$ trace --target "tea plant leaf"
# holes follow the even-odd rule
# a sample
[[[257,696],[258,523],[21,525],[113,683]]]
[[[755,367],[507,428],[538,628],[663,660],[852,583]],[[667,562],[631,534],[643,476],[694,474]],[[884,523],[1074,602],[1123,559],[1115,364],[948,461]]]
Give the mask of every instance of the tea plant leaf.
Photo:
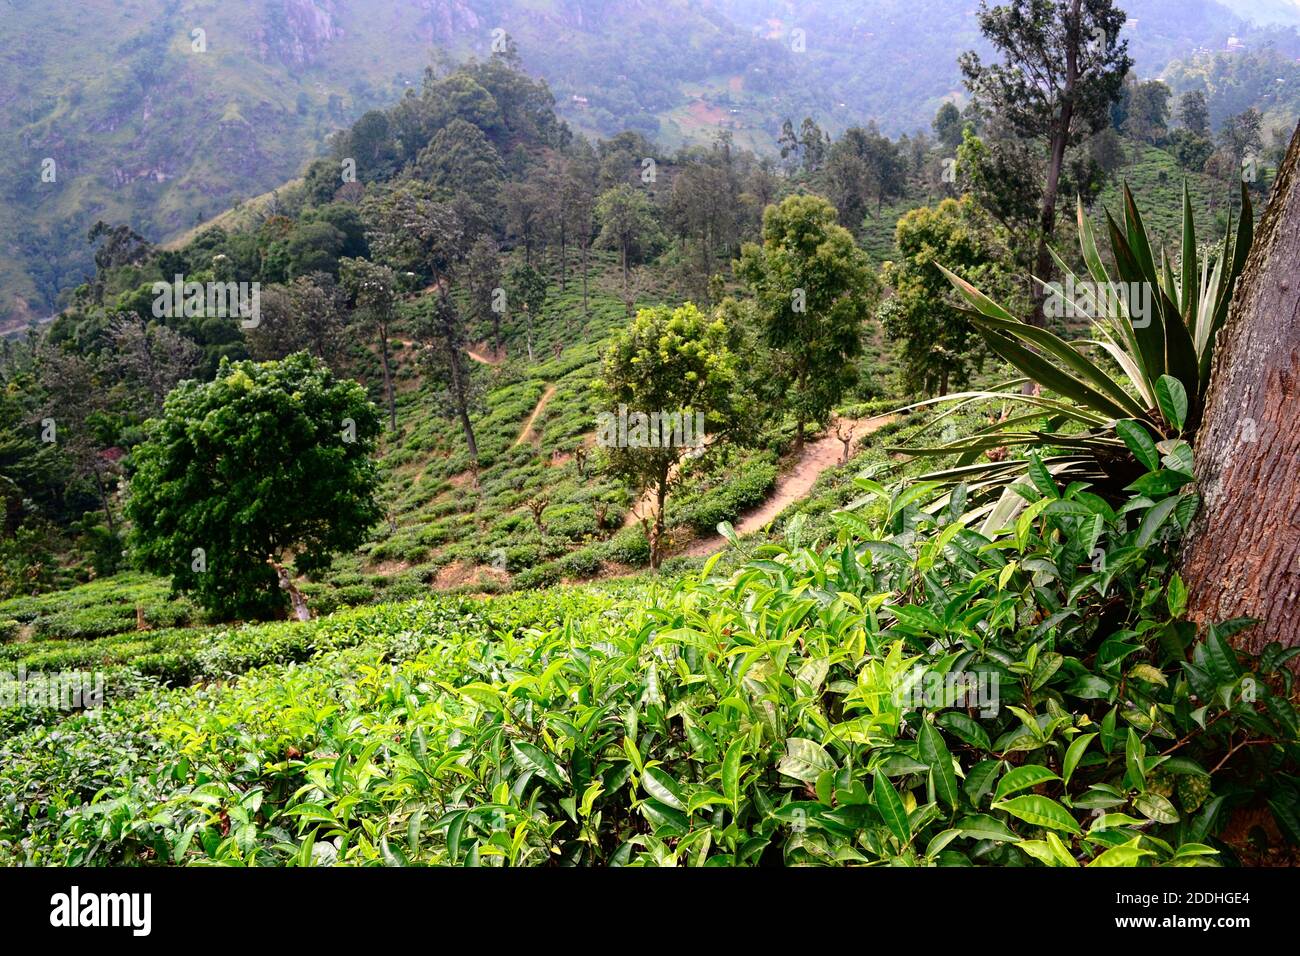
[[[657,767],[647,767],[642,776],[642,785],[648,794],[663,804],[677,810],[684,811],[686,807],[680,785],[669,775]]]
[[[1181,432],[1186,422],[1189,405],[1187,393],[1182,382],[1170,375],[1163,375],[1156,381],[1155,392],[1160,409],[1166,420]]]
[[[1033,825],[1074,833],[1082,833],[1076,821],[1062,805],[1053,799],[1039,795],[1024,795],[1007,800],[993,803],[993,809],[1005,811]]]
[[[535,745],[524,742],[512,741],[511,746],[512,755],[521,767],[534,773],[547,782],[562,789],[568,782],[568,775],[552,758]]]
[[[1143,466],[1149,471],[1156,471],[1160,466],[1160,456],[1154,441],[1145,427],[1139,422],[1129,419],[1120,419],[1115,424],[1115,429],[1120,438]]]
[[[787,752],[778,765],[779,772],[807,783],[814,783],[822,772],[836,769],[835,762],[820,744],[805,738],[792,737],[787,739],[786,744]]]
[[[1056,774],[1044,767],[1032,764],[1027,764],[1010,770],[999,782],[994,797],[995,802],[1000,801],[1012,794],[1038,785],[1045,782],[1059,780]]]
[[[931,722],[923,720],[918,735],[918,745],[921,758],[928,764],[933,774],[935,790],[939,798],[953,810],[957,809],[959,801],[959,793],[951,756],[941,735]]]
[[[1157,822],[1167,824],[1173,824],[1179,821],[1179,815],[1173,805],[1166,797],[1151,791],[1147,791],[1138,795],[1134,800],[1134,807],[1145,816]]]
[[[723,762],[722,773],[723,793],[731,805],[733,813],[739,814],[739,785],[742,768],[741,764],[745,747],[745,739],[741,737],[732,742],[728,748]]]
[[[911,829],[908,817],[901,799],[891,782],[878,770],[873,774],[873,799],[875,806],[891,833],[904,845],[910,841]]]
[[[1074,772],[1085,752],[1088,746],[1098,735],[1094,732],[1080,735],[1073,740],[1067,749],[1062,762],[1062,781],[1067,786]]]
[[[973,814],[959,820],[956,825],[963,835],[975,839],[987,839],[999,841],[1012,842],[1017,840],[1016,834],[1003,823],[994,817],[986,814]]]
[[[1100,854],[1087,865],[1091,867],[1135,867],[1143,858],[1155,855],[1153,851],[1140,848],[1141,837],[1138,837],[1126,843],[1109,848]]]

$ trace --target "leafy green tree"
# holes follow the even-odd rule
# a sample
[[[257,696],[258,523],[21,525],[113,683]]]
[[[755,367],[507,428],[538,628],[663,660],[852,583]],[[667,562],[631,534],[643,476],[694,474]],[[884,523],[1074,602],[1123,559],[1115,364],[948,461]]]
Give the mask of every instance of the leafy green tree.
[[[595,154],[584,139],[573,144],[572,155],[565,164],[561,192],[561,214],[564,220],[565,233],[579,246],[582,266],[583,304],[584,317],[589,313],[589,253],[596,236],[596,184],[598,176],[598,165]]]
[[[618,335],[606,353],[597,389],[603,413],[598,422],[598,444],[604,448],[606,470],[647,495],[655,505],[654,515],[642,515],[651,549],[651,565],[657,569],[663,558],[666,499],[678,479],[678,464],[691,449],[712,448],[738,427],[742,416],[734,332],[719,318],[711,318],[690,303],[678,308],[659,307],[641,310],[628,328]],[[703,435],[693,432],[697,413],[703,418]],[[695,445],[682,442],[689,428]],[[619,419],[629,422],[625,435]],[[682,428],[673,439],[672,427]]]
[[[1127,109],[1122,129],[1130,136],[1143,142],[1160,145],[1165,141],[1168,131],[1170,88],[1160,80],[1132,81],[1126,85],[1127,99]]]
[[[825,133],[811,117],[805,117],[800,128],[799,139],[804,171],[810,173],[818,172],[824,164],[830,144],[829,134]]]
[[[521,264],[511,270],[509,278],[509,300],[518,304],[525,314],[528,356],[531,363],[534,357],[533,350],[533,332],[535,319],[541,315],[544,308],[548,290],[545,278],[540,271],[528,264]]]
[[[501,320],[503,310],[497,307],[496,296],[501,284],[499,249],[496,242],[490,236],[482,235],[470,247],[464,270],[468,292],[468,309],[469,317],[480,331],[490,326],[495,353],[499,355],[503,351]]]
[[[396,275],[390,267],[363,259],[345,259],[340,260],[341,282],[354,307],[367,325],[371,327],[378,337],[385,394],[390,430],[396,431],[395,398],[389,354],[389,334],[398,299]]]
[[[1208,138],[1211,131],[1207,99],[1203,90],[1188,90],[1179,98],[1178,118],[1183,127],[1196,136]]]
[[[939,109],[932,123],[933,130],[941,145],[948,150],[955,150],[961,143],[964,123],[960,111],[956,105],[951,102],[945,102]]]
[[[298,572],[328,569],[333,553],[355,549],[382,514],[375,501],[380,479],[372,458],[381,426],[378,412],[358,383],[336,379],[324,364],[301,352],[282,361],[223,363],[212,383],[183,382],[166,399],[163,417],[147,423],[147,439],[135,448],[127,509],[135,553],[147,570],[171,577],[174,590],[191,593],[202,607],[221,618],[273,616],[283,612],[286,601],[280,583],[290,581],[283,565],[291,558]]]
[[[904,187],[904,168],[896,145],[880,133],[873,123],[865,127],[852,127],[831,146],[824,173],[829,183],[829,197],[840,212],[841,223],[851,227],[860,224],[874,202],[878,216],[885,200],[901,195]]]
[[[285,242],[285,253],[287,257],[287,274],[289,278],[296,278],[318,272],[337,274],[338,259],[348,241],[344,233],[326,221],[306,221],[296,224]]]
[[[1169,149],[1180,167],[1187,170],[1201,172],[1214,151],[1213,142],[1207,137],[1199,136],[1185,128],[1178,128],[1173,131],[1170,137]]]
[[[673,179],[666,217],[682,245],[688,289],[700,300],[707,296],[709,279],[715,274],[717,259],[734,257],[738,243],[743,205],[740,200],[740,184],[733,165],[728,159],[730,147],[716,146],[707,161],[687,164]],[[696,256],[687,255],[692,245]]]
[[[1048,156],[1039,191],[1038,231],[1032,274],[1047,283],[1055,270],[1050,248],[1056,225],[1056,205],[1068,148],[1107,126],[1111,104],[1119,98],[1131,61],[1127,54],[1127,41],[1118,38],[1126,16],[1111,0],[1014,0],[991,7],[983,0],[978,15],[980,29],[1004,60],[985,64],[974,50],[963,54],[959,61],[966,83],[982,115],[1003,117],[1018,138],[1030,141]],[[1032,324],[1044,325],[1042,289],[1033,289]]]
[[[434,188],[426,183],[408,180],[388,190],[367,197],[362,206],[362,215],[366,224],[368,240],[376,259],[385,262],[398,271],[414,271],[422,275],[445,278],[460,257],[464,225],[453,204],[443,201]]]
[[[476,470],[478,453],[469,412],[470,382],[463,351],[468,339],[465,320],[450,293],[464,263],[473,239],[467,233],[464,219],[453,203],[441,202],[426,183],[404,183],[386,194],[367,201],[362,210],[371,228],[370,241],[372,249],[396,269],[412,268],[433,277],[437,302],[431,305],[422,303],[416,331],[432,348],[422,364],[439,379],[445,373],[456,414],[462,426],[470,458]]]
[[[597,242],[603,246],[615,248],[619,253],[624,292],[628,289],[630,263],[652,245],[659,231],[650,202],[643,191],[622,183],[601,194],[597,203],[597,215],[603,226]]]
[[[453,120],[439,131],[418,159],[418,169],[434,185],[453,193],[464,193],[488,212],[489,218],[495,218],[495,210],[504,172],[500,156],[491,142],[478,127],[459,118]]]
[[[477,484],[478,448],[470,416],[471,405],[476,394],[465,356],[465,349],[468,345],[465,322],[452,296],[440,294],[422,299],[415,308],[413,323],[416,334],[424,346],[420,354],[420,364],[423,372],[432,383],[445,387],[443,393],[449,400],[451,414],[461,425],[472,470]]]
[[[781,384],[796,418],[796,448],[802,448],[806,423],[824,421],[835,404],[857,379],[856,358],[862,353],[862,325],[873,312],[879,285],[866,257],[847,230],[836,223],[837,211],[825,198],[797,194],[764,211],[762,244],[745,243],[735,273],[748,285],[758,303],[764,338],[773,355],[772,379]]]
[[[260,312],[258,324],[245,332],[250,354],[255,360],[279,360],[304,349],[337,370],[344,366],[350,341],[345,333],[348,319],[340,288],[328,274],[317,273],[310,277],[299,277],[287,286],[271,286],[260,292]]]
[[[900,259],[885,264],[883,278],[894,294],[881,305],[879,315],[888,338],[902,343],[901,383],[908,392],[945,395],[951,385],[966,385],[971,369],[981,367],[984,354],[977,331],[964,314],[946,301],[951,286],[935,263],[943,264],[965,276],[979,276],[973,280],[980,288],[996,290],[1004,298],[1012,284],[1011,266],[990,222],[971,196],[943,200],[937,206],[914,209],[898,220],[895,239],[901,254]]]

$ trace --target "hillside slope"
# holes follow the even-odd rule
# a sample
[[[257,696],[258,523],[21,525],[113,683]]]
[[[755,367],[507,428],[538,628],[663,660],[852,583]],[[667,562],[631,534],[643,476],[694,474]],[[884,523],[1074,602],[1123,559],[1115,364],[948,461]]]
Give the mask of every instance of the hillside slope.
[[[596,136],[637,128],[668,148],[729,130],[739,145],[769,151],[785,116],[814,115],[831,132],[875,118],[889,134],[927,127],[938,103],[961,89],[954,53],[978,43],[973,0],[937,0],[922,21],[900,0],[822,3],[813,17],[805,7],[773,0],[232,0],[91,0],[54,6],[40,0],[10,0],[0,24],[0,124],[12,134],[0,140],[0,163],[18,172],[0,187],[0,332],[52,314],[61,293],[80,282],[91,267],[86,233],[96,220],[128,223],[151,241],[164,241],[244,200],[286,183],[326,147],[328,134],[373,107],[390,104],[419,82],[424,68],[438,55],[485,57],[510,37],[527,69],[547,79],[556,95],[558,112],[576,128]],[[1128,0],[1131,48],[1145,76],[1200,48],[1219,50],[1233,33],[1252,43],[1253,29],[1212,1]]]

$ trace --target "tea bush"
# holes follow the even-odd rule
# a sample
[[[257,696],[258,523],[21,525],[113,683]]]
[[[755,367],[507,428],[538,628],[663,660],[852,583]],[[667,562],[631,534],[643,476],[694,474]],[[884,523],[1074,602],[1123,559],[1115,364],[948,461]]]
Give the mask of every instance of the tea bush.
[[[922,484],[892,492],[861,478],[862,501],[832,515],[836,532],[816,549],[803,545],[804,519],[790,521],[785,542],[763,544],[731,573],[717,574],[717,559],[679,581],[540,591],[479,603],[370,608],[317,624],[247,629],[201,662],[205,674],[249,666],[279,641],[312,647],[224,682],[140,693],[93,720],[77,717],[23,732],[0,746],[0,863],[611,865],[891,864],[896,865],[1205,865],[1234,860],[1219,834],[1233,809],[1270,807],[1279,833],[1295,842],[1299,745],[1288,657],[1276,644],[1256,658],[1234,651],[1225,639],[1246,621],[1197,629],[1183,618],[1187,594],[1173,568],[1173,548],[1195,510],[1186,444],[1167,442],[1161,468],[1117,508],[1076,483],[1062,489],[1032,460],[1020,510],[1003,528],[977,530],[963,514],[960,488],[942,511],[923,506],[935,489]]]
[[[775,456],[770,453],[751,457],[733,467],[730,472],[706,487],[695,489],[674,502],[669,521],[673,525],[688,525],[701,534],[711,534],[720,522],[733,521],[746,511],[763,503],[772,487],[777,475]]]

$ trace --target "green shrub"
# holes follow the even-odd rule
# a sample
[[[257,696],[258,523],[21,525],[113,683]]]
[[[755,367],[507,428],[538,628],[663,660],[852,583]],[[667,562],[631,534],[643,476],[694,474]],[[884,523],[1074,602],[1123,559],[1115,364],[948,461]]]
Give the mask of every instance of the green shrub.
[[[976,527],[964,513],[964,493],[933,501],[934,486],[891,489],[859,479],[866,503],[833,513],[828,538],[810,541],[806,519],[793,517],[784,537],[726,572],[514,594],[488,601],[446,598],[360,609],[309,623],[103,639],[113,652],[212,678],[174,691],[144,685],[93,720],[70,715],[52,732],[39,718],[0,745],[0,820],[0,865],[240,864],[620,865],[920,865],[1185,866],[1235,862],[1222,833],[1232,807],[1269,808],[1282,839],[1299,843],[1300,739],[1288,661],[1300,652],[1273,644],[1254,657],[1227,643],[1248,621],[1197,627],[1186,619],[1187,592],[1173,568],[1181,534],[1196,513],[1187,445],[1172,440],[1141,493],[1115,508],[1080,484],[1060,485],[1031,457],[1018,511]],[[49,663],[94,652],[87,643],[44,649]],[[528,571],[537,586],[559,570],[549,563]]]
[[[561,568],[555,562],[547,562],[527,569],[512,577],[511,583],[514,588],[522,590],[547,587],[559,583],[561,575]]]
[[[551,506],[543,512],[543,523],[548,533],[566,538],[572,541],[581,541],[584,537],[596,534],[599,530],[594,509],[587,505],[569,504],[558,506]]]
[[[769,457],[744,462],[744,466],[734,469],[715,486],[694,495],[686,496],[670,505],[670,521],[673,525],[688,524],[700,534],[712,534],[721,521],[733,521],[746,511],[763,503],[771,489],[777,473],[777,465]]]
[[[599,572],[603,563],[603,556],[607,550],[607,546],[601,543],[592,545],[573,551],[559,559],[556,563],[562,574],[567,577],[578,578],[591,577]]]
[[[607,559],[623,564],[638,566],[646,564],[650,561],[650,547],[643,529],[638,526],[631,526],[620,530],[608,540],[606,547]]]

